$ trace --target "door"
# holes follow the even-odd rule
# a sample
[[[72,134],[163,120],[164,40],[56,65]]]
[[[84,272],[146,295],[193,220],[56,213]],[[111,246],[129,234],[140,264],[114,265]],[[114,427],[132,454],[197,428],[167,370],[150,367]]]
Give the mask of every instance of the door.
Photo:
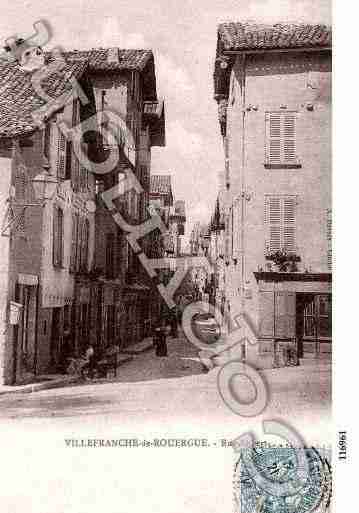
[[[37,318],[37,287],[30,285],[18,285],[18,295],[20,303],[23,305],[20,325],[18,332],[18,339],[20,351],[20,365],[23,372],[35,372],[36,368],[36,340]]]
[[[50,350],[50,363],[51,367],[56,367],[59,362],[60,350],[60,346],[61,342],[60,338],[61,328],[60,330],[61,316],[61,308],[53,308],[52,319],[51,333]]]

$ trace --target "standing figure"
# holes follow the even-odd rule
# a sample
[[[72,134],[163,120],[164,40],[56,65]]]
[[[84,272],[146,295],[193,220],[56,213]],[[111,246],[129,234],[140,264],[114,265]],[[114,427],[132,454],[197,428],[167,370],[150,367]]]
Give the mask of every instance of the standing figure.
[[[170,314],[170,319],[171,333],[170,333],[172,337],[177,338],[178,336],[178,321],[177,306],[175,306],[171,309]]]
[[[154,337],[153,335],[156,356],[161,357],[167,357],[168,354],[166,337],[167,335],[167,327],[164,321],[162,321],[162,322],[158,324],[154,331]]]
[[[85,356],[85,363],[81,369],[81,373],[82,377],[85,377],[85,371],[89,370],[88,371],[89,378],[93,379],[94,375],[95,363],[95,352],[93,347],[90,343],[86,349]]]

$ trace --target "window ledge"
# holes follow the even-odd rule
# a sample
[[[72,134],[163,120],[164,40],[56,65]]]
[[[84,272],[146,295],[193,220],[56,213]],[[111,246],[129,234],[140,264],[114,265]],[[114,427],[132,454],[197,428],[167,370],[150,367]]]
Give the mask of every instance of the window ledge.
[[[264,163],[264,167],[267,169],[297,169],[302,167],[303,166],[299,163],[289,164],[274,164]]]

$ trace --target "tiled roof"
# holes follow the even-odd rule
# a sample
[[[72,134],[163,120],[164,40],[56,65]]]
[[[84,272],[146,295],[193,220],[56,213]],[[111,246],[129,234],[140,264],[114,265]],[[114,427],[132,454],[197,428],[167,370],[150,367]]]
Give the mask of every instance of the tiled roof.
[[[298,48],[331,47],[331,27],[320,24],[290,24],[278,23],[271,25],[248,23],[238,23],[232,22],[220,24],[218,28],[218,39],[221,49],[225,51],[232,50],[250,50],[273,49],[293,49]]]
[[[132,70],[142,71],[146,68],[144,83],[147,97],[152,100],[156,100],[156,83],[154,69],[153,53],[149,50],[133,50],[113,48],[103,49],[104,48],[80,51],[68,51],[63,54],[66,64],[63,69],[44,78],[41,83],[43,90],[52,98],[56,99],[65,93],[71,94],[72,88],[70,78],[78,79],[83,73],[86,68],[90,71]],[[37,126],[31,114],[46,104],[38,94],[31,83],[32,74],[24,71],[15,63],[8,63],[0,62],[0,138],[9,138],[34,131]],[[48,62],[53,59],[46,53]],[[54,104],[52,112],[57,109]]]
[[[157,101],[156,83],[155,68],[153,52],[151,50],[139,49],[122,49],[114,47],[115,48],[102,48],[87,50],[74,50],[68,51],[63,54],[66,60],[87,60],[90,72],[98,73],[106,71],[137,71],[142,73],[144,100],[153,101]]]
[[[172,194],[171,181],[171,175],[151,175],[150,180],[150,194],[163,195]]]
[[[0,138],[8,138],[15,137],[21,134],[31,133],[39,127],[33,118],[32,114],[46,104],[45,100],[38,95],[31,81],[32,73],[24,71],[15,63],[0,63]],[[72,94],[72,87],[70,79],[74,78],[79,79],[82,75],[87,66],[87,61],[77,62],[68,63],[60,70],[44,77],[41,83],[43,90],[47,95],[55,100],[63,95]],[[58,110],[63,105],[62,101],[60,105],[53,105],[51,112]]]
[[[78,60],[88,59],[90,70],[98,71],[109,70],[135,70],[142,71],[150,59],[153,58],[153,54],[151,50],[133,49],[103,48],[98,49],[82,50],[75,50],[64,52],[65,59]]]

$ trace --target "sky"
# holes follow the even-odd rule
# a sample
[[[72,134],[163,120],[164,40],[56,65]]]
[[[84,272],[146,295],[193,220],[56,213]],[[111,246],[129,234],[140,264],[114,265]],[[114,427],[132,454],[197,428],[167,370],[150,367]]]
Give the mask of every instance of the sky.
[[[213,98],[213,72],[216,44],[216,30],[219,23],[225,21],[240,21],[273,22],[284,21],[331,22],[331,11],[330,0],[213,0],[209,1],[133,0],[79,0],[75,2],[68,0],[13,0],[3,10],[0,22],[0,35],[3,41],[15,34],[27,37],[33,33],[33,22],[45,18],[52,28],[54,34],[45,49],[49,50],[56,45],[61,45],[64,49],[115,46],[126,48],[151,48],[155,56],[158,95],[165,98],[166,120],[166,148],[153,148],[151,174],[171,174],[174,198],[186,200],[187,218],[187,237],[195,221],[209,222],[217,194],[218,174],[225,167],[217,114],[217,105]]]

